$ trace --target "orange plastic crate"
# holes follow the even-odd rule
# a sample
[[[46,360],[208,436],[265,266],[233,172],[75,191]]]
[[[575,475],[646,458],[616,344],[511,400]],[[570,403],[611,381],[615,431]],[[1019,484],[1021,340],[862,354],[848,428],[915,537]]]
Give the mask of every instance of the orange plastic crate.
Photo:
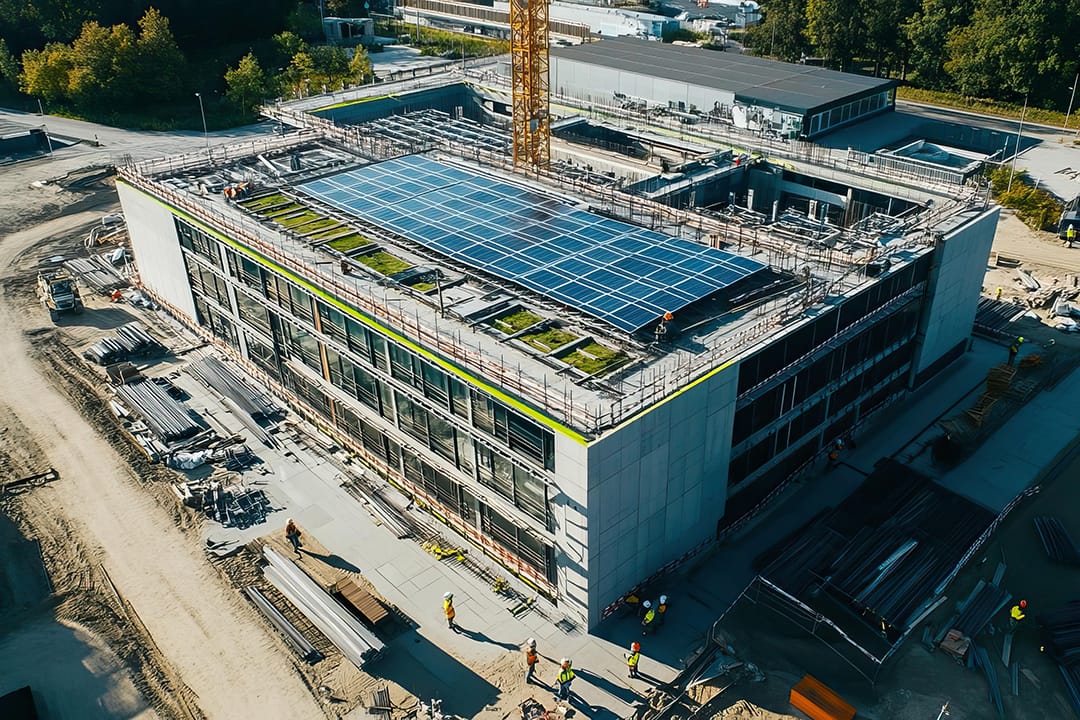
[[[790,704],[813,720],[853,720],[856,713],[855,708],[844,700],[832,690],[810,675],[806,675],[801,681],[792,688],[790,696]]]

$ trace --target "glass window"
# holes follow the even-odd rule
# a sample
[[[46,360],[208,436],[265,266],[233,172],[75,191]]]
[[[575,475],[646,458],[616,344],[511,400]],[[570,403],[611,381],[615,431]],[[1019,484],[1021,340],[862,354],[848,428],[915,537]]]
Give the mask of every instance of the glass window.
[[[252,326],[269,334],[271,330],[268,310],[259,302],[249,297],[243,291],[236,291],[237,308],[240,319]]]

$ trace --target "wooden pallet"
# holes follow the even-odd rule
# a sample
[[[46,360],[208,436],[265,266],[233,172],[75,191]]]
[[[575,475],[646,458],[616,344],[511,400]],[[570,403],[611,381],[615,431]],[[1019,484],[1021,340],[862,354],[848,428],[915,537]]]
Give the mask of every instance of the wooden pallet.
[[[801,681],[792,688],[790,696],[791,705],[808,716],[812,720],[853,720],[856,712],[855,708],[841,698],[838,694],[810,675],[806,675]]]
[[[331,587],[331,592],[339,596],[349,608],[355,610],[372,627],[377,627],[380,623],[390,620],[390,614],[378,599],[365,589],[359,586],[349,578],[342,578]]]

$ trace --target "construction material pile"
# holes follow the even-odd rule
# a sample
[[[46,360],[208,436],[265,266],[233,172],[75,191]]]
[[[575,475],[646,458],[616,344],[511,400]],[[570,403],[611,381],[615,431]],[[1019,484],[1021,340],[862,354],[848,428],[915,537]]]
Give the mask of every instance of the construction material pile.
[[[225,527],[245,528],[264,523],[269,515],[274,511],[269,498],[262,489],[247,484],[238,478],[222,478],[218,476],[187,481],[173,484],[173,492],[187,506],[205,513],[210,519],[215,520]]]
[[[175,441],[193,437],[204,430],[184,405],[173,397],[158,384],[143,377],[133,382],[118,386],[115,391],[117,395],[161,441],[167,444]]]
[[[87,360],[103,366],[134,358],[159,356],[165,352],[165,348],[145,330],[138,321],[119,326],[113,336],[104,338],[93,345],[83,353],[83,357]]]
[[[994,617],[998,615],[1012,598],[1010,593],[994,584],[980,580],[970,595],[958,608],[958,614],[954,619],[943,626],[944,630],[955,629],[967,636],[973,638],[981,634]]]
[[[103,254],[91,255],[87,258],[76,258],[63,262],[64,267],[79,278],[84,284],[100,294],[110,294],[115,290],[127,287],[129,283],[117,270],[111,259],[116,258],[122,262],[126,261],[126,253],[122,247]]]
[[[264,569],[265,576],[276,588],[358,668],[362,669],[365,663],[374,659],[382,653],[384,645],[378,638],[331,596],[322,589],[294,563],[285,558],[267,545],[264,549],[264,556],[268,564]]]
[[[1039,516],[1034,518],[1035,529],[1048,557],[1054,561],[1075,566],[1080,564],[1080,550],[1076,546],[1070,534],[1058,518],[1051,516]]]
[[[267,619],[282,635],[288,645],[305,661],[314,662],[319,658],[319,654],[314,647],[288,619],[254,586],[249,586],[244,591],[249,598]]]
[[[1065,684],[1069,700],[1076,714],[1080,717],[1080,600],[1072,600],[1064,608],[1040,614],[1037,618],[1046,650],[1057,663]]]
[[[188,365],[189,372],[202,382],[230,400],[244,412],[255,418],[264,418],[268,419],[280,414],[281,410],[268,395],[247,384],[234,369],[214,356],[209,356]]]

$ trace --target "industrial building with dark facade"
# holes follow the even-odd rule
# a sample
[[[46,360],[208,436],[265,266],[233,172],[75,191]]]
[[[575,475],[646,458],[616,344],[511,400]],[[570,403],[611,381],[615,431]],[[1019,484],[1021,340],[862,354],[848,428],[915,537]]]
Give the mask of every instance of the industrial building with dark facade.
[[[723,173],[723,211],[675,207],[657,198],[671,174],[638,188],[604,185],[557,170],[526,176],[510,171],[500,128],[416,110],[347,127],[312,118],[308,130],[219,150],[212,161],[198,154],[122,167],[118,184],[142,286],[173,315],[219,344],[243,368],[464,538],[553,600],[565,614],[593,627],[610,605],[651,574],[708,543],[847,434],[965,352],[998,212],[959,188],[876,190],[833,180],[826,186],[761,160],[738,162],[722,151],[697,160]],[[829,207],[816,185],[829,188]]]
[[[690,116],[700,114],[732,121],[737,127],[773,132],[782,136],[813,139],[841,127],[894,109],[896,81],[834,71],[815,66],[787,63],[730,52],[721,52],[629,38],[609,38],[602,41],[551,50],[551,87],[555,94],[604,105],[618,104],[616,100],[640,103],[647,106],[673,109]]]

